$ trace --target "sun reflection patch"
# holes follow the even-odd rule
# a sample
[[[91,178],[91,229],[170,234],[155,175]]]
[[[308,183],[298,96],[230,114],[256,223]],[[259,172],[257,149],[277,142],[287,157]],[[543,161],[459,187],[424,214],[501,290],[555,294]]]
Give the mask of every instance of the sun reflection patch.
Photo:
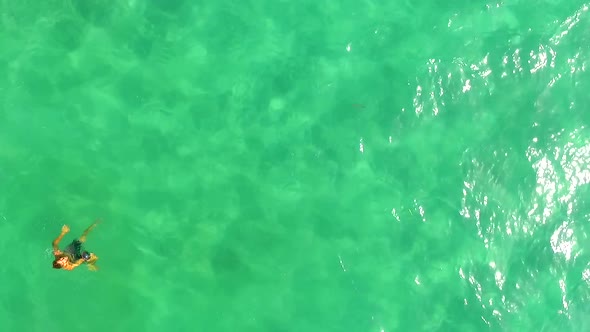
[[[573,226],[574,222],[570,219],[577,203],[576,198],[576,192],[579,187],[590,183],[590,140],[583,138],[585,129],[583,126],[568,133],[563,129],[550,136],[555,144],[544,149],[528,148],[527,156],[533,165],[537,175],[537,185],[536,192],[538,196],[531,204],[528,216],[538,224],[545,224],[554,214],[554,210],[557,205],[565,207],[567,217],[559,222],[558,226],[551,236],[550,241],[553,252],[564,257],[565,261],[570,261],[574,254],[577,241]]]
[[[568,222],[564,222],[553,234],[550,241],[552,248],[555,253],[559,253],[564,255],[566,261],[570,261],[572,250],[575,244],[574,234],[572,229],[568,227]]]

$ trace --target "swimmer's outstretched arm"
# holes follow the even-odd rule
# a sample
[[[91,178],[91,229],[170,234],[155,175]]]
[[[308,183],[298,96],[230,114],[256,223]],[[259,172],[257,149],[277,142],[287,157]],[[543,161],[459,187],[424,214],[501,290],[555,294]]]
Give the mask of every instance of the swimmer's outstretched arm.
[[[72,264],[72,269],[73,269],[79,266],[83,263],[84,263],[84,259],[82,258],[81,258],[77,260],[73,263]]]
[[[63,225],[62,228],[61,234],[52,242],[53,249],[54,251],[58,251],[59,249],[58,244],[59,246],[59,243],[65,235],[66,234],[68,233],[70,229],[69,228],[67,225]]]

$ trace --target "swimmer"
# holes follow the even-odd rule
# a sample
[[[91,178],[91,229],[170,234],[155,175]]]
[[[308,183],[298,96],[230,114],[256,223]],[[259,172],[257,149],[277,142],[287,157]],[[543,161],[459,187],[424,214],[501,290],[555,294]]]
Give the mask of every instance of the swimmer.
[[[61,251],[58,246],[63,237],[70,231],[69,227],[63,224],[61,233],[52,243],[55,259],[53,262],[53,268],[58,269],[62,269],[70,271],[84,263],[87,263],[89,270],[94,271],[99,270],[94,263],[99,259],[95,254],[87,251],[82,251],[82,245],[86,240],[88,234],[99,222],[98,220],[84,231],[81,237],[72,241],[72,243],[67,246],[64,251]]]

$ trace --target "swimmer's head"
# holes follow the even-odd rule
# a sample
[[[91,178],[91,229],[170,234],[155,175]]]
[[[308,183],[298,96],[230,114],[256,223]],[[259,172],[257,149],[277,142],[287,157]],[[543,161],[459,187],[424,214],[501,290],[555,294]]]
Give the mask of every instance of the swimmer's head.
[[[57,269],[61,269],[62,268],[66,265],[68,260],[67,256],[57,256],[53,262],[53,268]]]
[[[84,251],[82,254],[82,258],[87,261],[88,260],[89,260],[91,256],[89,252],[88,251]]]

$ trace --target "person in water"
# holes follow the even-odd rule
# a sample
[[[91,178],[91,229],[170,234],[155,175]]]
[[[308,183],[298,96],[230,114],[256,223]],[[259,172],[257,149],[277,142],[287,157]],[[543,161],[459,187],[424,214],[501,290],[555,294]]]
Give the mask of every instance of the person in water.
[[[93,253],[91,253],[82,249],[82,245],[86,240],[88,234],[99,222],[97,221],[85,230],[79,239],[74,239],[62,252],[58,246],[63,237],[70,231],[69,227],[63,224],[61,234],[52,242],[53,252],[55,258],[53,262],[53,268],[58,269],[62,269],[70,271],[84,263],[87,263],[89,270],[94,271],[98,270],[95,263],[99,258]]]

